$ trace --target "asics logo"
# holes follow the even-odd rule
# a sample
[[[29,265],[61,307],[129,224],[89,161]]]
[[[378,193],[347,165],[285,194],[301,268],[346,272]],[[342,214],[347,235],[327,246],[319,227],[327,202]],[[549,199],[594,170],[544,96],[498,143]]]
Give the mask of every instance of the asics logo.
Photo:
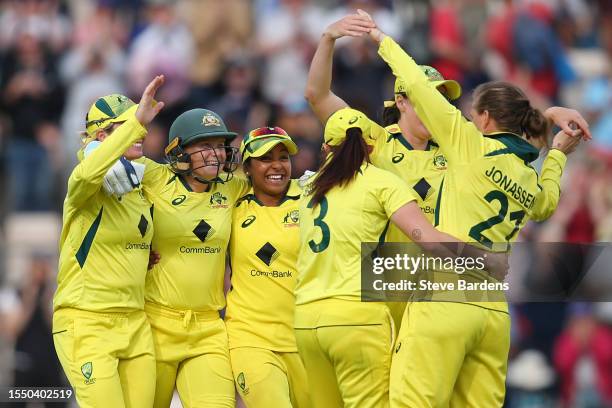
[[[256,216],[252,215],[244,219],[246,220],[242,222],[241,227],[244,228],[248,227],[249,226],[256,220]]]

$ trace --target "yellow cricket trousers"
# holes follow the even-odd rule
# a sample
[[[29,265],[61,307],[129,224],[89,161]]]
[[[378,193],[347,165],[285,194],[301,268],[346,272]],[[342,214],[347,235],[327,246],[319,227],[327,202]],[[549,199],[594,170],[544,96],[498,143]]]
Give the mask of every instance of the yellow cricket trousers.
[[[233,408],[235,404],[235,393],[230,362],[226,326],[217,311],[179,311],[156,304],[146,302],[145,309],[151,325],[157,363],[156,367],[157,377],[154,407],[168,408],[176,385],[183,407],[187,408],[204,407],[222,407]]]
[[[62,366],[75,392],[78,404],[81,408],[98,407],[137,407],[148,408],[152,407],[155,388],[155,358],[150,326],[143,310],[123,313],[101,313],[69,308],[62,308],[55,311],[53,318],[53,336],[55,348]]]
[[[298,352],[278,352],[262,348],[248,347],[238,347],[230,350],[231,361],[236,387],[247,408],[310,408],[310,403],[307,375]]]
[[[486,308],[486,302],[481,305],[449,302],[429,302],[424,301],[410,303],[405,310],[392,361],[390,384],[391,407],[446,408],[498,408],[503,405],[505,390],[505,379],[510,341],[510,319],[507,313]]]
[[[332,407],[361,408],[383,408],[389,406],[389,375],[394,338],[394,324],[388,308],[384,303],[362,303],[357,301],[334,299],[326,299],[296,306],[295,329],[298,348],[308,375],[310,394],[313,406],[319,408]]]

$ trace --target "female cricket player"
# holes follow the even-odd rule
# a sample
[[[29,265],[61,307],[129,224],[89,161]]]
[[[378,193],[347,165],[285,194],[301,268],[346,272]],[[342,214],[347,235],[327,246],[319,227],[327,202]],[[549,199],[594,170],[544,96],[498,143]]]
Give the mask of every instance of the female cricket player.
[[[278,127],[262,127],[251,131],[242,142],[241,149],[244,170],[251,183],[251,190],[239,199],[234,210],[230,243],[231,277],[231,289],[228,293],[226,319],[232,367],[236,388],[248,408],[286,407],[310,407],[306,373],[298,352],[293,328],[295,301],[294,289],[297,276],[296,266],[299,249],[299,214],[298,207],[301,191],[297,180],[291,180],[291,156],[297,153],[297,146],[283,129]]]
[[[506,251],[528,219],[545,219],[555,210],[559,194],[559,179],[568,155],[580,141],[581,130],[571,135],[561,131],[555,136],[545,164],[545,170],[540,178],[529,163],[538,157],[539,149],[545,145],[549,124],[544,115],[532,107],[524,93],[516,86],[502,82],[485,83],[475,90],[471,114],[474,122],[467,122],[458,110],[436,92],[417,64],[390,38],[375,28],[370,30],[370,36],[379,43],[379,53],[406,85],[407,95],[424,124],[431,130],[449,162],[449,168],[442,182],[437,200],[435,223],[438,229],[469,243],[475,243],[497,252]],[[469,407],[501,407],[504,399],[504,384],[510,340],[510,323],[506,302],[413,302],[405,311],[392,366],[390,391],[391,405],[399,407],[411,406],[428,407],[456,406]],[[549,188],[541,188],[545,182]]]
[[[429,128],[424,125],[406,94],[406,86],[400,77],[396,77],[394,89],[394,100],[385,102],[382,126],[371,120],[371,138],[366,142],[372,146],[371,159],[373,164],[397,175],[408,184],[416,194],[417,202],[428,220],[433,224],[439,187],[448,166],[449,160],[438,144],[437,128]],[[345,17],[330,25],[323,34],[311,64],[306,91],[306,96],[314,112],[324,125],[331,114],[349,105],[331,91],[332,65],[334,45],[336,40],[345,36],[359,37],[367,34],[374,24],[366,15],[353,14]],[[459,98],[461,94],[461,87],[456,81],[444,79],[438,71],[431,67],[420,65],[421,69],[435,88],[449,101]],[[567,124],[571,121],[587,126],[579,112],[558,107],[544,112],[548,119],[556,121],[558,125],[563,125],[568,132]],[[401,232],[395,225],[390,224],[383,237],[385,242],[411,242],[411,239]],[[389,304],[396,326],[396,331],[400,329],[405,303],[395,301]],[[550,170],[548,164],[542,169],[547,172],[560,170],[553,162]],[[558,191],[558,185],[554,183],[550,186],[553,194]],[[545,183],[542,188],[548,189],[550,185]],[[584,128],[586,134],[589,128]]]
[[[375,166],[393,173],[398,176],[412,189],[418,204],[428,220],[433,224],[436,200],[439,185],[447,167],[447,160],[431,137],[431,133],[419,119],[408,99],[404,96],[405,87],[398,77],[395,82],[394,93],[399,96],[396,101],[386,102],[383,114],[383,126],[370,120],[370,138],[368,142],[372,147],[370,158]],[[373,27],[373,23],[365,16],[351,14],[331,24],[323,34],[311,63],[305,96],[314,112],[323,125],[335,111],[348,106],[346,102],[331,91],[332,67],[335,40],[346,36],[357,37],[366,35],[369,28]],[[461,94],[461,87],[456,81],[446,80],[433,68],[423,66],[434,86],[450,100],[458,99]],[[404,234],[392,222],[383,233],[382,239],[386,242],[412,242],[410,238]],[[388,303],[397,329],[398,331],[406,302],[393,301]],[[386,250],[383,246],[382,253]]]
[[[165,78],[159,75],[146,87],[138,106],[123,95],[115,94],[99,98],[92,106],[86,118],[86,143],[101,142],[98,147],[80,161],[69,178],[67,194],[64,205],[58,280],[58,287],[54,297],[53,335],[56,351],[63,368],[75,392],[79,407],[148,407],[152,406],[155,384],[155,359],[150,327],[144,312],[144,287],[153,229],[150,204],[138,188],[120,197],[107,194],[102,187],[104,175],[123,155],[128,161],[142,156],[142,142],[147,132],[145,128],[163,107],[163,103],[154,104],[153,97]]]
[[[306,181],[305,190],[300,201],[300,248],[296,289],[295,330],[298,349],[309,377],[309,388],[314,407],[388,407],[389,372],[395,332],[388,307],[383,303],[361,302],[361,242],[377,242],[389,219],[406,234],[415,238],[416,242],[428,250],[445,252],[441,242],[458,242],[454,237],[436,231],[424,216],[416,202],[415,194],[395,175],[372,165],[369,161],[369,148],[364,141],[370,136],[371,122],[363,113],[349,108],[343,108],[333,114],[326,123],[322,148],[327,157],[320,170]]]
[[[371,120],[371,135],[368,144],[372,145],[371,160],[374,165],[397,175],[413,189],[419,205],[427,218],[433,222],[433,216],[438,186],[446,168],[447,162],[438,145],[432,141],[432,135],[419,119],[407,98],[401,97],[397,101],[385,102],[384,119],[384,127]],[[312,61],[305,95],[313,111],[324,125],[331,114],[349,105],[331,91],[332,68],[334,45],[336,40],[345,36],[360,37],[374,24],[365,16],[354,14],[345,17],[330,25],[323,34]],[[434,68],[423,66],[432,84],[450,100],[458,99],[461,94],[461,86],[454,80],[445,80]],[[390,226],[386,234],[386,241],[403,242],[412,241],[394,226]],[[395,82],[394,91],[396,95],[403,96],[406,88],[398,77]]]
[[[157,362],[156,367],[157,376],[154,407],[169,407],[175,385],[184,407],[235,407],[235,393],[228,348],[226,327],[218,312],[226,306],[223,290],[226,250],[230,236],[232,211],[238,199],[247,191],[247,180],[231,177],[238,164],[237,149],[229,145],[236,135],[228,130],[219,115],[206,109],[192,109],[178,116],[170,127],[168,145],[165,150],[169,165],[162,165],[145,158],[144,193],[153,205],[153,222],[155,229],[151,245],[160,257],[147,276],[145,292],[145,310],[151,324]]]

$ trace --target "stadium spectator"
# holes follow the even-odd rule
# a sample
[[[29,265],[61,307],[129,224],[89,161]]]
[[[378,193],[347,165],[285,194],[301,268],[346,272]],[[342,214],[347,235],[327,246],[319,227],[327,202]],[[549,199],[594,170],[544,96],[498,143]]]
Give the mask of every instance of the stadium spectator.
[[[77,48],[72,48],[62,59],[59,72],[64,85],[67,89],[66,104],[61,120],[62,130],[62,145],[66,162],[71,164],[65,167],[67,177],[72,168],[76,163],[76,157],[73,153],[79,149],[79,133],[82,129],[83,120],[92,102],[96,100],[99,95],[111,92],[124,93],[122,78],[125,66],[125,54],[118,44],[109,44],[95,43],[81,46]]]
[[[57,123],[63,107],[63,90],[57,74],[55,56],[47,52],[45,45],[29,32],[21,32],[16,38],[15,46],[7,54],[2,66],[1,97],[2,105],[10,119],[10,126],[7,156],[10,173],[10,198],[13,202],[13,209],[18,211],[49,210],[53,208],[51,197],[56,169],[53,168],[52,155],[59,146],[59,133]]]
[[[148,79],[156,75],[164,75],[166,79],[164,87],[160,91],[159,100],[163,100],[167,105],[158,118],[161,123],[168,127],[174,118],[183,111],[190,88],[190,72],[194,56],[194,39],[186,24],[177,12],[177,2],[173,0],[146,0],[145,14],[147,25],[134,39],[129,51],[127,67],[127,80],[128,92],[132,95],[136,95],[146,86]]]
[[[68,45],[71,28],[70,20],[60,12],[60,0],[9,0],[4,3],[0,23],[0,48],[8,49],[16,45],[22,32],[27,31],[55,53],[59,53]]]
[[[251,1],[245,0],[184,0],[181,6],[180,11],[193,37],[195,49],[192,63],[189,69],[191,85],[189,104],[193,107],[207,106],[216,95],[216,86],[223,73],[226,61],[239,57],[248,47],[253,25]]]
[[[256,45],[259,54],[263,59],[262,63],[263,71],[262,84],[264,95],[273,102],[280,103],[285,100],[301,96],[305,87],[309,62],[314,49],[314,45],[321,31],[321,22],[324,21],[323,9],[315,3],[304,0],[280,0],[277,7],[268,12],[268,14],[261,17],[270,23],[264,24],[259,24],[255,27]]]
[[[55,273],[51,260],[48,256],[34,254],[30,256],[27,272],[22,284],[18,289],[5,289],[0,295],[0,332],[5,339],[14,344],[15,353],[13,387],[56,387],[64,383],[60,365],[54,351],[51,330],[53,283]],[[57,404],[45,404],[45,406],[63,407],[67,404],[61,402]],[[15,403],[14,407],[25,407],[26,403]]]
[[[594,308],[588,304],[578,304],[572,305],[571,310],[566,327],[559,337],[555,345],[554,356],[554,362],[560,376],[562,401],[566,407],[599,407],[608,406],[612,401],[612,316],[610,303],[600,303]]]

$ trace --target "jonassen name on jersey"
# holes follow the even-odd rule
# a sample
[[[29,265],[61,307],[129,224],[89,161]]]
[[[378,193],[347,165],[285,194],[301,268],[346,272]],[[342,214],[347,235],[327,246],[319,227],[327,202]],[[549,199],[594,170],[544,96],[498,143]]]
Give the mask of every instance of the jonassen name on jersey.
[[[485,176],[492,180],[493,182],[501,187],[516,200],[527,209],[531,209],[535,203],[534,194],[529,193],[527,190],[519,185],[508,176],[494,166],[485,172]]]

